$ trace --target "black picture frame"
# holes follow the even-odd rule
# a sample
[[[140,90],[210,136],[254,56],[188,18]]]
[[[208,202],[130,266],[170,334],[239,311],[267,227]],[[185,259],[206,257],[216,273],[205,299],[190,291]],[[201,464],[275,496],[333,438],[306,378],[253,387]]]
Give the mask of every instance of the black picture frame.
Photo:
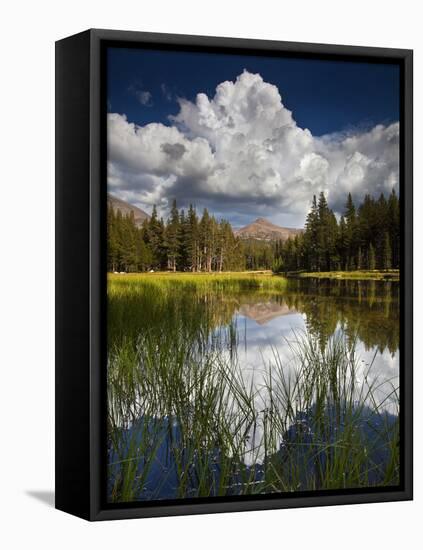
[[[408,500],[412,499],[413,399],[412,377],[413,335],[412,289],[413,177],[413,54],[411,50],[316,44],[91,29],[56,42],[56,372],[56,508],[88,520],[100,520],[332,505]],[[105,48],[112,45],[197,51],[360,61],[374,63],[399,63],[401,76],[400,178],[402,236],[401,241],[400,339],[401,345],[400,386],[401,396],[401,483],[399,487],[270,495],[249,498],[241,497],[110,505],[105,500],[105,442],[106,280],[105,254],[106,244],[106,144]]]

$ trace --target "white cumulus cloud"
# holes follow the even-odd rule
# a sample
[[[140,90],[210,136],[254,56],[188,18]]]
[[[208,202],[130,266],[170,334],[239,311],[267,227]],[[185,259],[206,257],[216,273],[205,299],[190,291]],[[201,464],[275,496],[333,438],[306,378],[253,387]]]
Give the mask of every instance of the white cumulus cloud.
[[[284,106],[278,87],[264,81],[260,75],[244,71],[234,82],[226,81],[218,85],[213,98],[199,92],[194,102],[179,98],[180,109],[177,115],[169,118],[169,125],[155,123],[139,126],[127,120],[125,114],[109,113],[108,120],[108,183],[110,191],[147,209],[156,203],[164,214],[170,201],[175,197],[181,206],[187,206],[191,202],[240,223],[249,222],[252,216],[264,215],[284,225],[302,225],[313,194],[325,191],[330,204],[339,212],[349,191],[359,200],[365,193],[378,194],[399,187],[399,124],[377,125],[369,131],[314,137],[308,129],[297,126],[291,112]]]

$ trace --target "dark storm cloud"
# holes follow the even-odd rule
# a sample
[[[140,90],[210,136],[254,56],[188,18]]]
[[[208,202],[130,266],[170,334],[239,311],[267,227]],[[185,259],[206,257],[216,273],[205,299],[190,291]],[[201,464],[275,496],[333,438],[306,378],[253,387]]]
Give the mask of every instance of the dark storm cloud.
[[[163,143],[165,144],[161,144],[161,150],[167,154],[170,158],[174,160],[178,160],[183,156],[186,151],[186,149],[184,145],[180,143],[170,144],[172,143]]]

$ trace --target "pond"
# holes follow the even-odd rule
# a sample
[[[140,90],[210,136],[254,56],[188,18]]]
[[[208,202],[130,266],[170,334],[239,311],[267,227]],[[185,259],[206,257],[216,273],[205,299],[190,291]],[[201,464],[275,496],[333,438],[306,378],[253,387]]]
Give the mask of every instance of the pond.
[[[224,283],[196,284],[182,276],[172,279],[122,276],[109,282],[108,331],[108,463],[108,494],[111,502],[235,495],[398,484],[399,332],[399,284],[394,282],[311,279],[290,279],[275,283],[269,279]]]

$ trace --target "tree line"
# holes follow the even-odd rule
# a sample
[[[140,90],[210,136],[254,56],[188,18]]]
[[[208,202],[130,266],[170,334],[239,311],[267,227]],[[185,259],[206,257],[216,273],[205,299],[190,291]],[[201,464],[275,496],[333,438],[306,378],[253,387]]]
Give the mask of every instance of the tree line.
[[[307,216],[303,233],[284,242],[275,243],[273,270],[277,272],[300,271],[348,271],[365,269],[370,270],[399,268],[400,260],[400,208],[398,196],[393,190],[387,199],[382,193],[377,200],[367,194],[357,208],[350,193],[348,194],[343,214],[338,221],[334,213],[329,207],[324,192],[320,193],[319,198],[313,197],[311,208]]]
[[[183,209],[178,210],[176,201],[173,202],[167,222],[158,217],[156,206],[153,207],[152,215],[139,227],[135,224],[133,212],[124,217],[119,209],[108,208],[108,270],[130,272],[159,270],[204,272],[241,270],[245,268],[245,261],[240,240],[235,237],[230,223],[223,219],[219,221],[205,209],[200,218],[192,204],[186,213]]]
[[[256,270],[272,269],[277,272],[302,271],[367,270],[399,268],[400,258],[400,204],[396,194],[393,190],[387,199],[382,193],[377,200],[369,195],[356,207],[350,193],[347,198],[343,215],[338,219],[329,207],[324,193],[313,197],[311,208],[307,216],[303,233],[287,240],[270,242],[252,239],[244,240],[235,236],[232,226],[226,219],[218,220],[205,209],[200,217],[192,204],[186,213],[173,202],[167,222],[159,217],[155,205],[151,216],[139,228],[135,223],[133,213],[124,216],[119,209],[108,208],[108,251],[107,262],[109,271],[135,272],[153,270],[187,271],[198,272]]]

